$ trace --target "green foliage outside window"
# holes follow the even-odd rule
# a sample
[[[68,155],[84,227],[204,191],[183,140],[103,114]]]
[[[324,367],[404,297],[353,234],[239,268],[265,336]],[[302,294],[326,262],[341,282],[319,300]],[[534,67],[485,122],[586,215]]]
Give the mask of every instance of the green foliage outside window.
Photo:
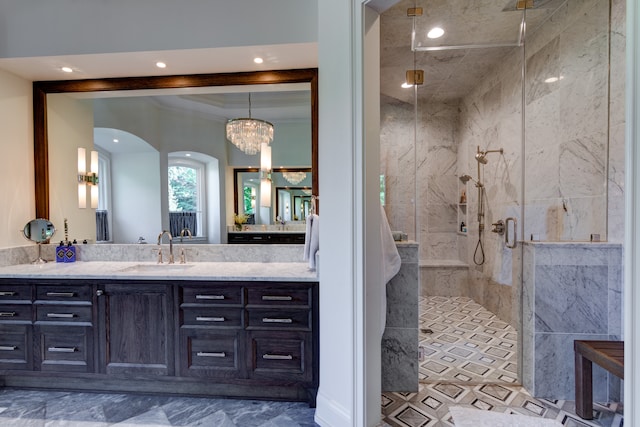
[[[245,186],[243,189],[243,193],[244,213],[245,213],[249,215],[254,213],[254,204],[252,203],[254,199],[254,195],[252,189],[253,188],[249,186]]]
[[[197,183],[197,176],[196,169],[184,166],[171,166],[168,168],[169,186],[169,208],[171,212],[190,211],[197,211],[198,206]]]

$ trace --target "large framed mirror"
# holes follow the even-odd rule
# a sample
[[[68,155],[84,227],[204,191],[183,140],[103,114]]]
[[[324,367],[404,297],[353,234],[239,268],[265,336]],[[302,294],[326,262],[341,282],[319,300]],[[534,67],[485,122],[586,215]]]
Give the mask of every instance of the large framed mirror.
[[[287,159],[274,164],[274,169],[309,169],[309,185],[313,194],[318,195],[318,114],[317,69],[168,76],[139,77],[33,82],[35,191],[36,215],[43,218],[69,217],[72,238],[131,244],[143,236],[150,240],[176,219],[190,221],[173,212],[188,209],[189,202],[166,196],[177,191],[172,187],[171,170],[187,170],[194,176],[203,175],[202,193],[210,211],[198,218],[198,233],[203,233],[209,243],[223,243],[226,227],[233,224],[233,214],[237,209],[233,170],[242,165],[250,168],[259,166],[259,156],[250,156],[238,151],[224,136],[225,113],[220,113],[210,129],[198,131],[196,137],[204,145],[222,141],[227,146],[213,153],[195,149],[189,143],[193,133],[171,113],[180,110],[189,102],[199,104],[195,112],[190,112],[187,122],[209,120],[207,109],[223,110],[223,104],[232,106],[227,118],[247,116],[247,96],[253,107],[253,116],[274,121],[274,158],[283,139],[299,140],[300,144],[307,144],[303,150],[285,148]],[[101,203],[126,211],[106,227],[112,234],[90,236],[74,233],[74,229],[95,228],[96,210],[79,209],[77,199],[76,150],[85,143],[87,151],[96,149],[100,155],[100,184],[122,192],[108,199],[100,193]],[[308,124],[300,125],[284,115],[285,101],[292,99],[295,104],[289,110],[304,111],[309,115]],[[142,105],[152,104],[163,112],[141,116]],[[291,158],[298,150],[308,153],[306,159]],[[124,178],[124,170],[137,172],[137,176]],[[275,221],[277,208],[273,206],[268,217]],[[76,146],[64,145],[61,141],[72,141],[76,138]],[[119,148],[108,148],[114,140],[120,141]],[[139,130],[142,125],[148,126],[149,132]],[[141,202],[141,206],[132,205],[134,200]],[[120,230],[129,225],[127,234]],[[113,235],[126,235],[115,239]],[[272,113],[280,116],[271,118]]]

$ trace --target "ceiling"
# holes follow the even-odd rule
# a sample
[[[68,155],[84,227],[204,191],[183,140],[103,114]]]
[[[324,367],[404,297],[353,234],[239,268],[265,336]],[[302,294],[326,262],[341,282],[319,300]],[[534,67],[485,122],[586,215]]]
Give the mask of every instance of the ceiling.
[[[508,54],[521,43],[521,26],[525,13],[516,9],[516,0],[402,0],[381,15],[381,95],[404,102],[414,103],[414,90],[402,88],[406,71],[415,68],[425,70],[425,83],[416,89],[421,100],[440,102],[454,101],[464,97]],[[532,34],[558,8],[568,0],[534,0],[534,8],[526,10],[526,26],[528,34]],[[425,34],[436,25],[446,30],[443,37],[436,39],[428,39]],[[407,16],[407,9],[422,6],[423,14],[414,18]],[[415,23],[415,33],[412,51],[412,36]]]
[[[524,13],[515,9],[516,0],[401,0],[381,14],[381,96],[413,104],[414,90],[401,88],[406,71],[415,68],[425,70],[425,84],[418,87],[418,94],[422,100],[439,102],[457,100],[467,95],[520,41],[520,27]],[[31,81],[84,79],[112,77],[232,72],[300,68],[314,68],[318,66],[318,53],[317,42],[283,45],[100,54],[26,58],[0,58],[0,68]],[[191,108],[219,119],[248,115],[248,99],[246,90],[255,91],[259,88],[237,88],[236,93],[174,93],[172,97],[154,96],[156,102],[168,108]],[[252,94],[252,115],[268,120],[304,119],[308,111],[299,107],[304,103],[309,104],[302,90],[288,90],[281,93]],[[534,8],[526,11],[527,33],[531,33],[567,0],[535,0]],[[445,29],[445,35],[439,39],[431,40],[424,36],[430,28],[436,25]],[[407,8],[423,7],[423,15],[415,18],[407,16]],[[161,70],[154,65],[158,60],[167,63],[167,68]],[[70,74],[60,71],[61,66],[69,66],[75,71]],[[277,109],[261,108],[268,102],[280,105]],[[253,58],[258,55],[265,59],[263,64],[254,64]],[[415,21],[414,47],[417,51],[412,51],[412,35]],[[425,52],[419,49],[439,49]]]

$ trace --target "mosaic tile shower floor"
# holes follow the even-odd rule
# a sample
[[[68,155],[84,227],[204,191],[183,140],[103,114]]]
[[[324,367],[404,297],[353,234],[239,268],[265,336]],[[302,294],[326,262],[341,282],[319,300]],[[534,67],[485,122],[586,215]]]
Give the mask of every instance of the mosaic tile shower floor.
[[[442,381],[480,383],[517,383],[517,331],[470,298],[458,297],[420,297],[420,345],[424,347],[425,359],[420,363],[419,376],[420,380],[429,382]]]
[[[532,398],[525,389],[517,384],[517,331],[468,297],[420,297],[420,345],[424,347],[425,359],[420,365],[420,388],[418,393],[384,393],[382,397],[382,411],[383,423],[393,427],[450,427],[454,426],[448,407],[460,406],[504,413],[520,414],[557,420],[567,427],[605,426],[623,427],[622,404],[594,404],[594,420],[586,421],[575,415],[575,404],[571,401],[554,401]]]

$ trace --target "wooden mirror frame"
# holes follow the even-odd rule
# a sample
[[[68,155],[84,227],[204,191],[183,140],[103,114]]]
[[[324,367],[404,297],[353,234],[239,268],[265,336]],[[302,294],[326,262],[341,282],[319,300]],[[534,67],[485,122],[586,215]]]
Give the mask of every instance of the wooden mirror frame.
[[[158,89],[174,89],[195,87],[300,83],[310,83],[311,97],[311,120],[312,190],[314,195],[319,195],[318,178],[318,69],[305,69],[228,73],[138,77],[51,81],[37,81],[33,83],[34,154],[35,198],[36,217],[49,219],[49,181],[47,103],[47,94],[62,93],[83,93],[99,91],[116,91]]]

